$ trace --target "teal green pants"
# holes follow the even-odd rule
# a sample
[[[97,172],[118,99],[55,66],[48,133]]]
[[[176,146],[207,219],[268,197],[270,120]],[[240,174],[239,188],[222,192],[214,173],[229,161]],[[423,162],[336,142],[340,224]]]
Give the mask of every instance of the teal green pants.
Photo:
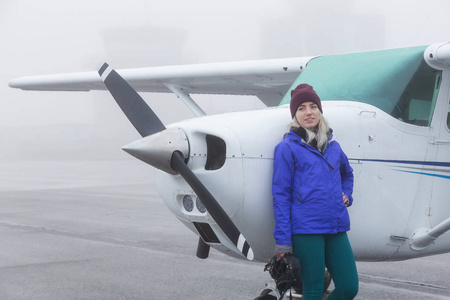
[[[300,275],[303,285],[303,300],[321,300],[323,295],[325,266],[331,275],[336,289],[328,296],[327,300],[342,299],[353,299],[358,292],[359,281],[353,253],[346,232],[335,234],[313,234],[309,235],[303,234],[297,235],[293,235],[293,252],[298,256],[301,265],[300,270]]]

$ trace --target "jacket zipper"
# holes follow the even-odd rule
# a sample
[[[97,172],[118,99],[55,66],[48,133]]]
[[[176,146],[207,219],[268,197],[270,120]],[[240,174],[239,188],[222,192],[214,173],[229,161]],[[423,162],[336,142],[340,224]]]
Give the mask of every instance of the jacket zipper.
[[[306,144],[299,144],[304,147],[313,153],[321,157],[327,164],[331,169],[332,170],[334,170],[334,168],[325,158],[319,151],[310,145]],[[312,148],[312,150],[307,148],[309,147],[308,146]]]

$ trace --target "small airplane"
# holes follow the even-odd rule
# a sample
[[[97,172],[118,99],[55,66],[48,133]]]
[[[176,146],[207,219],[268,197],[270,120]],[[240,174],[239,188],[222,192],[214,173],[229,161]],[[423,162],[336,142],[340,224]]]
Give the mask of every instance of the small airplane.
[[[16,78],[9,83],[10,87],[26,90],[69,91],[108,90],[143,138],[123,147],[125,151],[154,167],[156,185],[163,201],[182,223],[200,237],[196,256],[207,258],[210,246],[228,255],[266,263],[274,255],[273,218],[271,187],[274,147],[281,141],[290,121],[289,107],[290,91],[300,83],[311,84],[322,100],[323,110],[354,170],[355,184],[353,196],[356,202],[349,208],[352,225],[349,235],[356,259],[360,261],[402,260],[450,252],[450,67],[450,42],[425,46],[324,56],[237,62],[115,70],[105,63],[97,71]],[[267,108],[207,116],[192,98],[195,94],[254,95],[266,104]],[[198,117],[165,126],[137,92],[175,93]]]

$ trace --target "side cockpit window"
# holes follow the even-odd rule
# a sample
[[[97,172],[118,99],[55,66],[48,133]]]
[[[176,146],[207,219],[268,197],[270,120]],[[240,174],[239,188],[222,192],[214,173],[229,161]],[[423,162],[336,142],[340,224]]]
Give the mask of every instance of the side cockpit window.
[[[447,117],[447,128],[450,129],[450,104],[449,102]]]
[[[440,85],[442,72],[434,69],[433,69],[426,64],[423,60],[420,66],[405,88],[393,110],[390,115],[404,122],[415,125],[422,126],[430,126],[433,113]]]

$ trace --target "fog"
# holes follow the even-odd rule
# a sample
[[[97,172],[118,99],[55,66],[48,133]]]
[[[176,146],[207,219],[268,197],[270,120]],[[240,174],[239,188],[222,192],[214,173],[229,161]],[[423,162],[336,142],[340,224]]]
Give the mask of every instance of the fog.
[[[8,83],[11,79],[22,76],[85,71],[94,71],[100,62],[106,61],[115,68],[126,68],[306,56],[414,46],[449,41],[450,2],[446,0],[412,1],[327,0],[323,1],[281,0],[277,1],[259,0],[242,1],[170,0],[131,0],[127,1],[85,0],[72,1],[56,0],[0,0],[1,69],[0,74],[0,133],[1,139],[0,160],[128,159],[128,155],[120,150],[121,146],[139,138],[138,134],[123,115],[107,92],[27,92],[9,88]],[[194,116],[176,96],[145,93],[143,97],[166,124]],[[208,114],[263,106],[255,97],[214,97],[193,95]]]

